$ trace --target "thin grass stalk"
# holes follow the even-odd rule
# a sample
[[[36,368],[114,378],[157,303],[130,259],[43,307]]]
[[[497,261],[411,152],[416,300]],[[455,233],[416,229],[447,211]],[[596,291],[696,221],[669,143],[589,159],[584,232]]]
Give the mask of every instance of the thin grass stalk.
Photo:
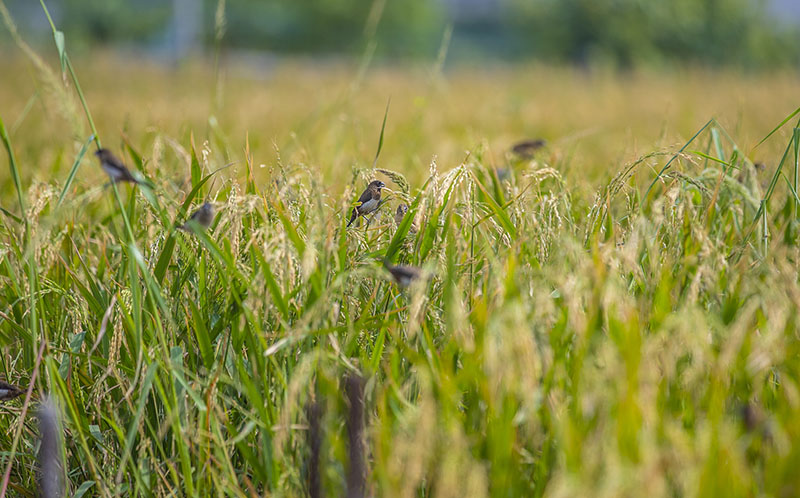
[[[214,76],[213,101],[215,113],[218,113],[222,106],[222,77],[220,67],[221,43],[226,30],[226,21],[225,14],[226,0],[218,0],[217,7],[215,14],[215,33],[214,56]]]
[[[14,183],[22,216],[27,227],[28,221],[27,216],[25,216],[26,208],[20,180],[19,171],[16,160],[10,140],[2,119],[0,117],[0,136],[6,149],[8,155],[10,172]]]
[[[800,166],[800,128],[795,127],[793,131],[794,153],[795,151],[794,164],[793,187],[795,193],[797,192],[798,184],[798,177]],[[797,219],[798,215],[798,207],[800,206],[796,198],[794,205],[794,218]]]
[[[92,135],[81,148],[73,164],[60,194],[56,205],[57,207],[61,205],[73,181],[81,162],[87,151],[89,146],[94,139]]]
[[[765,204],[762,207],[762,228],[763,250],[763,255],[766,259],[768,248],[768,233],[767,212],[767,208]],[[765,203],[767,201],[761,201]]]
[[[135,239],[131,225],[125,208],[120,196],[116,182],[112,182],[112,188],[114,192],[119,208],[123,217],[124,222],[129,239],[130,243],[135,246]]]
[[[26,103],[25,107],[23,109],[11,127],[10,132],[11,135],[14,135],[19,126],[23,123],[39,96],[39,90],[36,90]]]
[[[102,147],[100,139],[86,100],[65,48],[63,46],[59,47],[56,43],[62,63],[62,70],[66,66],[79,97],[96,144],[99,150]],[[39,0],[53,32],[54,40],[58,39],[59,35],[63,38],[63,33],[57,30],[46,6],[44,0]]]

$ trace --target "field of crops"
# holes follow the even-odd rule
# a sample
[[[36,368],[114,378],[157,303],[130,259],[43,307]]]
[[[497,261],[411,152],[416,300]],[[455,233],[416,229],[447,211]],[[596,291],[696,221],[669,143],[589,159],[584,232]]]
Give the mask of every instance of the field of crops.
[[[9,496],[36,496],[39,430],[34,416],[41,398],[52,396],[61,418],[63,473],[67,496],[643,496],[796,496],[800,495],[800,343],[798,339],[800,204],[798,186],[797,74],[750,74],[692,69],[671,73],[612,73],[548,67],[465,67],[443,70],[440,64],[399,67],[324,61],[278,63],[249,58],[168,67],[116,52],[61,62],[55,48],[5,47],[0,102],[4,148],[0,176],[0,377],[27,392],[0,405],[0,471]],[[94,156],[93,133],[148,185],[108,184]],[[378,211],[345,227],[358,196],[374,178],[386,184]],[[217,213],[209,228],[174,229],[207,200]],[[413,265],[423,272],[408,288],[399,287],[385,265]],[[548,142],[531,157],[510,152],[515,141],[542,137]],[[394,217],[400,203],[410,208],[399,224]]]

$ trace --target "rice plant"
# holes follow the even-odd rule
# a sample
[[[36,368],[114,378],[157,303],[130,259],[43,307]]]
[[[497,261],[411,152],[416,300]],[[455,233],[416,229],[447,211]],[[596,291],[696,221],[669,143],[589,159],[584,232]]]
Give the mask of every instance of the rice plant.
[[[482,139],[448,136],[442,142],[462,140],[459,159],[396,162],[387,143],[426,143],[419,130],[429,126],[425,112],[411,116],[420,128],[397,129],[382,97],[360,141],[342,131],[350,115],[348,102],[332,104],[301,123],[287,144],[265,144],[255,129],[238,137],[212,116],[205,127],[172,136],[160,129],[125,131],[88,122],[63,157],[54,157],[46,144],[0,126],[11,181],[3,184],[0,232],[0,368],[6,380],[27,392],[0,405],[0,469],[8,495],[36,496],[40,464],[34,406],[49,395],[63,425],[63,482],[68,496],[342,496],[641,496],[793,496],[800,492],[796,470],[800,457],[800,343],[798,339],[798,125],[796,110],[754,149],[737,144],[736,135],[714,118],[679,144],[661,144],[595,180],[574,170],[593,166],[566,141],[551,141],[546,152],[519,161],[494,154]],[[76,122],[106,104],[80,89],[62,38],[57,53],[70,79],[48,79],[45,59],[37,55],[37,74],[60,89],[40,98],[57,99]],[[100,130],[104,141],[148,185],[104,184],[107,180],[89,152]],[[360,192],[375,178],[387,184],[381,205],[364,221],[345,227]],[[400,287],[386,268],[398,264],[414,266],[421,276]],[[183,223],[207,201],[216,208],[207,228]],[[427,98],[448,98],[438,79]],[[409,206],[399,223],[394,220],[398,203]],[[320,173],[322,153],[328,153],[327,173]],[[760,153],[765,167],[750,159]]]

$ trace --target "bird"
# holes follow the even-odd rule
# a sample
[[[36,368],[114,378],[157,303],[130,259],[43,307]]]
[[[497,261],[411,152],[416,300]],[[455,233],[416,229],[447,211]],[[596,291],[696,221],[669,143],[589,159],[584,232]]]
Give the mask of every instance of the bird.
[[[209,228],[214,219],[215,213],[213,205],[209,202],[206,202],[192,214],[186,222],[176,228],[187,231],[194,225],[198,226],[205,230]]]
[[[94,153],[100,162],[101,166],[113,183],[120,182],[129,182],[141,185],[145,183],[134,177],[127,167],[111,152],[108,149],[100,148]]]
[[[395,214],[394,220],[397,225],[400,225],[405,215],[408,211],[408,207],[406,204],[402,203],[397,206],[397,208]]]
[[[518,156],[524,159],[528,159],[533,158],[535,152],[540,149],[546,146],[547,142],[543,139],[540,138],[536,139],[525,140],[518,142],[511,147],[511,151]]]
[[[380,206],[381,190],[386,185],[381,181],[375,180],[370,183],[365,191],[361,195],[358,201],[359,204],[354,208],[350,219],[347,225],[348,228],[358,217],[374,212]]]
[[[15,398],[24,394],[24,390],[14,385],[1,381],[0,382],[0,401],[6,401],[11,400]]]
[[[384,261],[384,267],[388,270],[399,287],[406,288],[423,276],[423,272],[421,268],[409,265],[394,265],[385,260]]]

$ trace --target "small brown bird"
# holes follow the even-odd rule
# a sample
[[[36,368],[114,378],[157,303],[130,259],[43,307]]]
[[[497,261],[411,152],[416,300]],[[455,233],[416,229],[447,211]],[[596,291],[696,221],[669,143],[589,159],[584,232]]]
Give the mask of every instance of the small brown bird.
[[[6,401],[11,400],[24,394],[24,390],[18,387],[8,383],[0,381],[0,401]]]
[[[408,211],[408,207],[406,204],[402,203],[400,204],[399,204],[396,210],[394,220],[397,225],[400,225],[405,215]]]
[[[382,181],[375,180],[370,183],[365,191],[361,195],[358,201],[360,204],[354,208],[350,219],[347,225],[348,228],[358,217],[374,212],[380,206],[381,190],[385,185]]]
[[[399,287],[406,288],[423,276],[423,272],[421,268],[409,265],[394,265],[384,260],[384,266],[390,273]]]
[[[194,225],[195,225],[205,230],[210,227],[214,219],[215,213],[213,205],[209,202],[205,202],[202,206],[193,213],[186,222],[178,227],[179,229],[187,231]]]
[[[512,146],[511,151],[522,159],[529,159],[533,158],[535,152],[547,145],[546,140],[540,138],[540,139],[525,140],[517,143]]]
[[[122,162],[107,149],[101,148],[96,151],[95,155],[100,162],[102,168],[108,175],[112,182],[129,182],[141,185],[145,185],[143,182],[134,177],[127,167]]]

